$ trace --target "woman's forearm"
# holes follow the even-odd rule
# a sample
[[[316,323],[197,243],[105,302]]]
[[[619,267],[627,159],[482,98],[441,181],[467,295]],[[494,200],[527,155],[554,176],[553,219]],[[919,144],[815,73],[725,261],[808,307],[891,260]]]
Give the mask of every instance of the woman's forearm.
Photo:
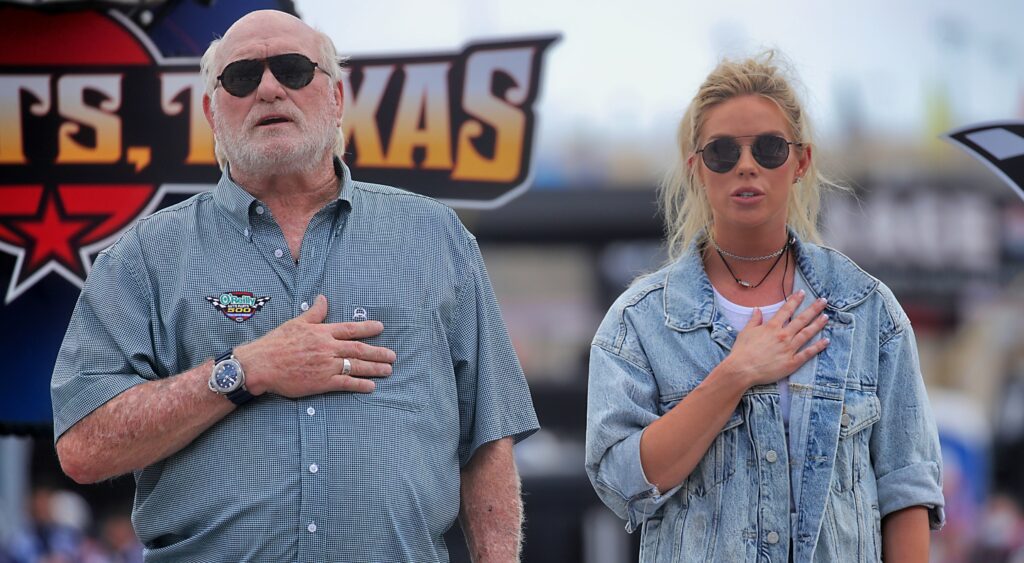
[[[691,393],[670,411],[650,425],[641,437],[640,448],[641,465],[648,480],[657,487],[659,491],[664,492],[681,483],[697,465],[735,409],[748,385],[729,371],[723,364],[719,366]]]
[[[930,531],[927,508],[922,506],[914,506],[894,512],[886,516],[882,522],[882,548],[884,560],[914,563],[927,563],[929,556]]]

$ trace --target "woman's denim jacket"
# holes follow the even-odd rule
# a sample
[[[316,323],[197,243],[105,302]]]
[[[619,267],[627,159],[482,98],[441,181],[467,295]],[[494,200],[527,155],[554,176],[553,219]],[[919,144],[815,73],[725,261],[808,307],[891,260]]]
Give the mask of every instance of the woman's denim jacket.
[[[802,308],[818,297],[827,297],[829,322],[820,336],[830,338],[830,346],[791,376],[790,440],[784,430],[777,383],[747,389],[732,415],[693,472],[676,488],[661,493],[644,477],[638,448],[643,430],[692,391],[730,351],[740,327],[730,327],[718,310],[696,246],[674,263],[635,282],[613,305],[594,338],[591,352],[585,468],[600,498],[622,519],[630,532],[643,525],[640,561],[788,561],[791,540],[793,561],[877,561],[881,559],[880,520],[891,512],[917,505],[927,505],[933,529],[944,523],[940,452],[936,429],[921,376],[914,335],[908,319],[888,288],[835,250],[797,241],[794,246],[797,266],[809,289]],[[796,513],[790,512],[791,483]]]

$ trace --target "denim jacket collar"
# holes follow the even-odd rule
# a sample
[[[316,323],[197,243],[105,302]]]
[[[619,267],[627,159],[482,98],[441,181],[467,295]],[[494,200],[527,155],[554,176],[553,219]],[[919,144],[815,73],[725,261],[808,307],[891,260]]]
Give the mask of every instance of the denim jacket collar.
[[[827,309],[834,311],[845,311],[864,301],[878,287],[878,281],[848,260],[839,261],[817,245],[803,243],[793,231],[788,230],[793,243],[797,266],[814,294],[813,298],[824,297],[828,300]],[[664,295],[664,307],[667,326],[676,330],[685,331],[712,325],[714,317],[715,304],[712,286],[703,266],[700,248],[706,238],[702,237],[692,243],[689,249],[670,268],[666,277]],[[834,283],[838,278],[842,283]],[[833,283],[825,283],[827,279]]]

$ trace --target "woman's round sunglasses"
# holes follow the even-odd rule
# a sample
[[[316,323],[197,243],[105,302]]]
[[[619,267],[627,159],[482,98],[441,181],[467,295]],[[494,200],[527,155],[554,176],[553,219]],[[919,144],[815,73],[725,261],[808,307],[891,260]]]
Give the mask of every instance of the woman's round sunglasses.
[[[304,55],[296,53],[288,53],[269,57],[265,59],[248,59],[235,61],[228,64],[217,78],[229,94],[238,97],[245,97],[252,93],[260,84],[265,68],[269,67],[273,75],[278,82],[288,88],[295,90],[303,88],[311,82],[317,69],[324,70]]]
[[[700,154],[705,165],[712,171],[718,173],[726,173],[733,169],[740,159],[742,146],[737,140],[748,138],[754,138],[749,144],[753,158],[761,166],[768,169],[774,169],[783,165],[788,158],[791,144],[800,147],[802,143],[788,141],[779,135],[771,134],[762,134],[736,137],[719,137],[709,142],[701,149],[695,152]]]

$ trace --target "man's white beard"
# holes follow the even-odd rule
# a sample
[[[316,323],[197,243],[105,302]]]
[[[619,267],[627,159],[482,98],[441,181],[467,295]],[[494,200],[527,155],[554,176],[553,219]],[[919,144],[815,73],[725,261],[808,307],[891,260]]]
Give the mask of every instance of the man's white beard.
[[[312,115],[304,115],[293,105],[282,103],[263,106],[262,115],[273,113],[286,115],[302,133],[294,144],[274,143],[266,133],[253,129],[261,114],[253,113],[240,128],[233,129],[224,122],[222,114],[217,111],[216,97],[213,101],[212,111],[217,132],[216,141],[233,172],[259,176],[309,172],[321,163],[324,156],[333,152],[337,134],[333,110],[337,105],[329,93],[329,102],[319,106],[319,111]],[[260,140],[249,138],[261,134],[265,136]]]

